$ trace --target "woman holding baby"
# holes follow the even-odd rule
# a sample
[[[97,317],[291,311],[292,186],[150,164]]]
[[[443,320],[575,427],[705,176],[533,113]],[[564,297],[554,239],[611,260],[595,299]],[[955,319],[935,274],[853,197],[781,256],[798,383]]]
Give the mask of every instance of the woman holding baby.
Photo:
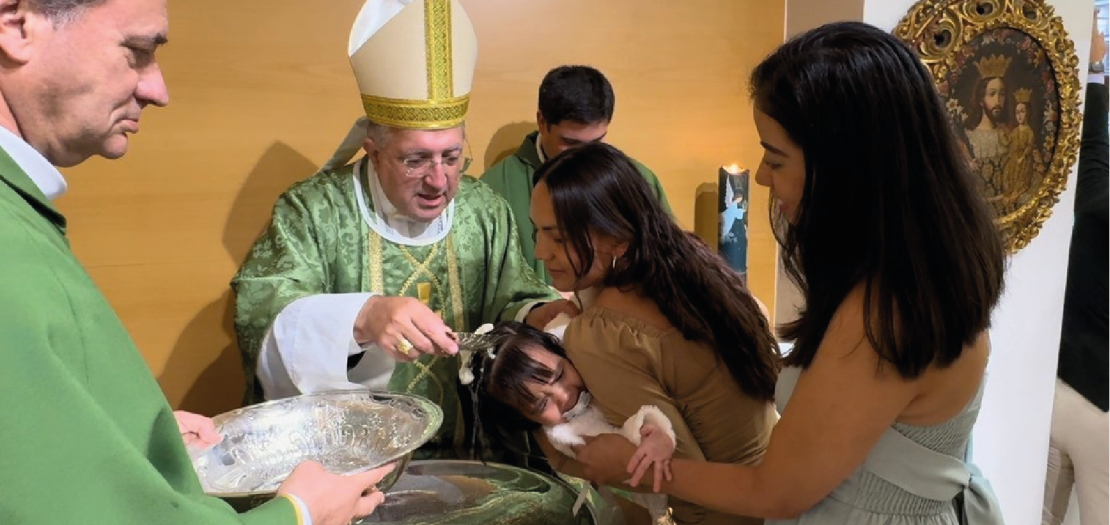
[[[490,397],[509,400],[515,410],[538,424],[550,424],[572,410],[580,400],[581,383],[607,421],[619,426],[646,406],[655,406],[673,427],[675,458],[751,465],[760,462],[777,415],[772,402],[780,357],[767,319],[737,273],[698,238],[677,225],[628,158],[613,147],[601,143],[584,145],[564,152],[537,171],[530,215],[536,229],[536,258],[544,262],[558,291],[575,292],[583,310],[566,328],[562,339],[565,357],[548,353],[526,355],[523,369],[520,360],[502,359],[507,353],[482,364],[492,378],[512,367],[535,378],[526,391],[493,392]],[[724,524],[758,523],[762,520],[724,515],[671,497],[670,505],[675,523]],[[550,445],[544,433],[537,433],[542,447],[557,472],[582,477],[582,466]],[[486,383],[487,391],[512,382],[495,379]]]
[[[798,320],[784,326],[783,335],[796,343],[780,374],[774,339],[754,300],[716,254],[677,227],[662,210],[627,158],[609,146],[592,144],[568,150],[537,171],[531,214],[537,230],[536,256],[546,264],[557,288],[577,292],[585,308],[565,330],[566,355],[609,424],[618,425],[645,405],[656,405],[673,424],[678,447],[671,462],[642,461],[643,449],[626,435],[603,433],[572,450],[575,462],[548,450],[557,469],[613,486],[636,486],[668,493],[678,523],[730,523],[730,515],[758,516],[796,524],[941,525],[1002,523],[998,504],[983,476],[967,461],[968,440],[980,409],[990,348],[986,329],[1002,288],[1006,257],[993,215],[960,151],[932,77],[910,47],[881,29],[850,21],[818,27],[793,38],[763,61],[750,75],[754,121],[766,154],[755,179],[770,189],[777,205],[774,217],[784,266],[806,298]],[[570,384],[551,381],[529,386],[562,408],[578,405],[562,394]],[[774,398],[783,414],[772,434]],[[550,362],[558,370],[567,369],[561,357]]]

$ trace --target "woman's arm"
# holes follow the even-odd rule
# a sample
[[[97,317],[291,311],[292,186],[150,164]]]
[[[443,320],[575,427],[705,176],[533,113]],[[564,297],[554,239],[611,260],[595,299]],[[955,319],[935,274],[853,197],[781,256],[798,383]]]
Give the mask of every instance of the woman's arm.
[[[811,365],[801,376],[788,406],[774,431],[762,463],[756,467],[674,459],[671,465],[673,480],[663,484],[663,491],[687,501],[726,513],[769,518],[790,518],[805,512],[825,497],[861,465],[876,442],[917,395],[918,382],[903,380],[889,365],[880,369],[879,358],[863,335],[862,293],[853,292],[835,315]],[[588,479],[608,482],[627,474],[627,464],[635,448],[625,441],[602,436],[578,451],[578,460],[584,465]]]
[[[540,447],[554,470],[562,474],[613,486],[620,486],[625,490],[641,493],[654,493],[651,485],[643,485],[636,487],[629,487],[625,485],[630,475],[625,474],[610,482],[600,482],[587,476],[588,472],[583,464],[573,458],[567,456],[556,449],[550,442],[542,430],[535,431],[534,435]],[[636,450],[634,446],[618,434],[604,434],[601,436],[615,437],[632,447],[632,452],[625,456],[630,459]],[[595,438],[585,437],[587,442]]]
[[[534,436],[552,468],[557,472],[571,476],[585,479],[585,472],[582,464],[560,452],[550,442],[542,428],[532,432]]]

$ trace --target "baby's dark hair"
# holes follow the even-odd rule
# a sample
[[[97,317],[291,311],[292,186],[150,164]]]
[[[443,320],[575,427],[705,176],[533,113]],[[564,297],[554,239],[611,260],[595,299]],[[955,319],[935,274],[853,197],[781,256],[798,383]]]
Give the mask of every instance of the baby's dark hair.
[[[561,357],[566,357],[566,352],[557,338],[547,333],[516,321],[500,322],[488,335],[496,341],[490,352],[479,352],[474,355],[470,366],[475,378],[475,388],[481,398],[478,416],[483,419],[483,411],[492,410],[496,406],[498,417],[486,420],[505,424],[512,423],[512,430],[534,430],[540,426],[523,415],[524,411],[538,401],[535,395],[527,389],[526,382],[548,383],[553,379],[555,371],[531,358],[525,351],[529,348],[541,348]],[[503,410],[512,413],[514,417],[499,413]]]
[[[511,444],[519,441],[519,435],[523,432],[529,433],[540,428],[540,424],[528,419],[524,412],[525,408],[533,405],[538,399],[524,386],[530,381],[548,383],[553,379],[555,371],[529,357],[525,350],[538,347],[565,358],[566,353],[558,339],[547,333],[517,321],[508,321],[497,324],[487,335],[495,340],[489,352],[482,350],[474,354],[469,365],[475,379],[471,385],[475,419],[475,441],[487,444],[491,441],[513,448]],[[531,455],[526,450],[512,450],[517,453]]]

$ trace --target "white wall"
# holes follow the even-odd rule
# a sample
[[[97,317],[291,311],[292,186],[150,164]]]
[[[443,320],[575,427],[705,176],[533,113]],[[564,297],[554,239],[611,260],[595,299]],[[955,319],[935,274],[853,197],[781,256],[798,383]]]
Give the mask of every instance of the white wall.
[[[1040,523],[1049,431],[1070,235],[1073,219],[1075,171],[1073,167],[1067,189],[1037,237],[1028,246],[1013,257],[1007,273],[1005,294],[995,312],[991,332],[992,352],[984,403],[974,434],[974,459],[991,481],[1001,502],[1007,525],[1031,525]],[[1049,0],[1075,42],[1080,65],[1087,63],[1093,12],[1092,0]],[[911,0],[864,0],[863,21],[891,31],[915,2]],[[787,4],[787,28],[791,33],[798,30],[792,19],[810,20],[813,14],[805,10],[810,0],[790,0]],[[842,8],[840,19],[853,19],[852,14],[859,11],[859,0],[828,0]],[[777,304],[789,305],[795,291],[779,277]],[[788,313],[777,307],[778,322]],[[1085,68],[1080,77],[1081,84],[1086,81]]]

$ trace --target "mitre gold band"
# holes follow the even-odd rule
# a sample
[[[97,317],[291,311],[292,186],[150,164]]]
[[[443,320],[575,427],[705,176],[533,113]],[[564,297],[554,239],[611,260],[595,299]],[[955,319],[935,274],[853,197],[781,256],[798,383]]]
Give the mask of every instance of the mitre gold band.
[[[405,129],[446,129],[459,126],[464,122],[470,98],[468,94],[460,97],[442,100],[416,100],[394,99],[362,95],[363,106],[367,117],[370,121],[387,126]]]

